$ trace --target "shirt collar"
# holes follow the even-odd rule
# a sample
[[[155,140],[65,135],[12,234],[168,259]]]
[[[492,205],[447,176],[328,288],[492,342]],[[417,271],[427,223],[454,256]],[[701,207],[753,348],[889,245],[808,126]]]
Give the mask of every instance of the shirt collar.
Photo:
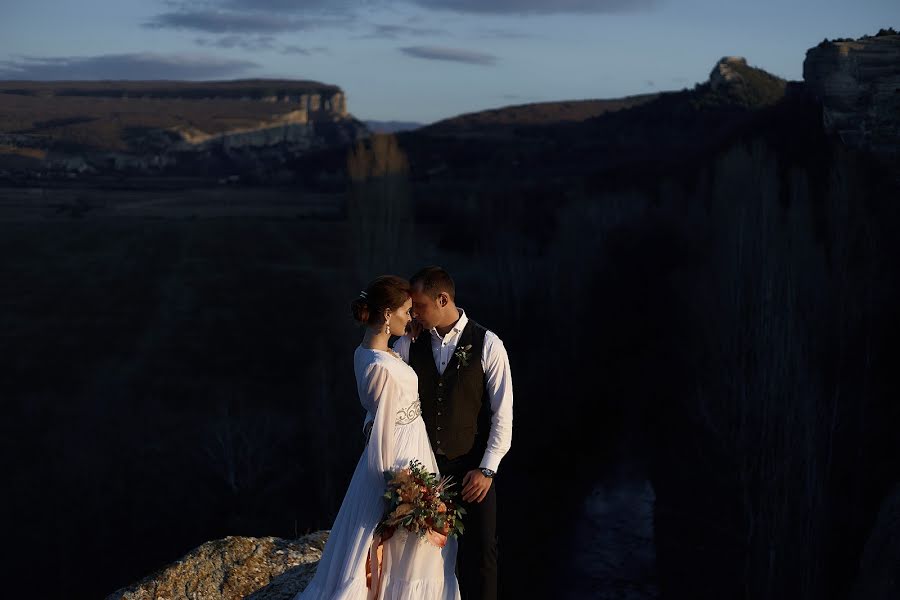
[[[458,307],[459,318],[453,328],[448,333],[448,335],[456,335],[462,332],[468,323],[468,319],[464,310]],[[438,333],[436,328],[431,328],[431,335],[439,339],[445,339]]]

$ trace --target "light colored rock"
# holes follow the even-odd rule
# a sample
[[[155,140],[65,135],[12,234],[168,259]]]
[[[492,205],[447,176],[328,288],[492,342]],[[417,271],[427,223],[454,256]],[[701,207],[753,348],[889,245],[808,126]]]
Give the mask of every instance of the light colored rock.
[[[900,35],[888,35],[849,41],[826,41],[807,51],[803,69],[805,82],[814,95],[822,102],[824,125],[827,131],[837,134],[847,146],[868,150],[883,156],[894,157],[900,155]]]
[[[278,116],[269,121],[260,123],[252,127],[238,128],[215,134],[209,134],[198,129],[178,128],[172,131],[181,137],[182,141],[173,145],[169,150],[178,151],[206,150],[214,146],[222,146],[228,149],[247,147],[269,146],[284,143],[300,143],[309,146],[309,140],[314,134],[314,129],[309,121],[308,114],[304,108]]]
[[[317,532],[292,541],[271,537],[262,538],[230,537],[205,543],[170,565],[134,584],[108,595],[106,600],[269,600],[289,600],[306,587],[313,576],[329,532]]]
[[[721,58],[711,72],[709,80],[713,90],[717,90],[723,87],[743,83],[743,78],[735,68],[748,67],[745,57],[730,56]]]
[[[327,105],[329,112],[337,118],[344,118],[348,116],[348,112],[346,96],[341,92],[333,94],[327,99]]]

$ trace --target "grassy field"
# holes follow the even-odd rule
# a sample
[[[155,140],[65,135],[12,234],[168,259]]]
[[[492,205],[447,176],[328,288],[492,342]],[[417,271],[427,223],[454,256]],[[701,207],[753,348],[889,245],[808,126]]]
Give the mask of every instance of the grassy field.
[[[251,294],[253,302],[271,292],[273,306],[292,284],[305,288],[319,274],[337,268],[347,260],[336,243],[346,232],[341,223],[304,219],[339,210],[340,199],[298,198],[273,190],[246,191],[213,189],[171,194],[106,192],[42,191],[0,193],[0,255],[4,256],[2,275],[7,291],[2,297],[4,329],[10,347],[18,348],[7,383],[22,382],[22,392],[35,393],[44,385],[67,391],[90,384],[94,365],[118,356],[140,361],[163,359],[188,367],[193,359],[160,352],[142,331],[159,338],[164,330],[174,329],[186,336],[192,327],[203,329],[219,318],[245,323],[266,315],[241,315],[242,294]],[[39,377],[48,366],[52,367],[53,378]],[[252,339],[255,330],[240,334]]]
[[[96,219],[138,218],[153,219],[209,219],[223,217],[252,217],[282,219],[321,219],[326,221],[339,219],[344,211],[344,198],[343,194],[301,193],[292,189],[235,187],[225,185],[171,190],[161,189],[104,189],[85,186],[70,185],[52,187],[0,188],[0,222],[44,221],[91,218]]]

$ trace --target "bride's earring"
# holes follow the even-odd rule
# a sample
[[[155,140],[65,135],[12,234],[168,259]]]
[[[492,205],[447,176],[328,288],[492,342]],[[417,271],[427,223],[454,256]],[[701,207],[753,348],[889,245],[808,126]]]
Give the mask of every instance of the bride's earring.
[[[385,333],[390,336],[391,332],[390,327],[388,320],[387,316],[386,319]]]

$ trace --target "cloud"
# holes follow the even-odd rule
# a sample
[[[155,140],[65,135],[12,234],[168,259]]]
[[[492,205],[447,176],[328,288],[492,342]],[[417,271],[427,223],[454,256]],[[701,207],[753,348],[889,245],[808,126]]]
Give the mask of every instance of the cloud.
[[[360,39],[396,39],[401,36],[412,36],[441,35],[446,33],[446,31],[439,29],[396,24],[382,25],[377,24],[373,26],[373,31],[366,35],[360,37]]]
[[[223,36],[216,39],[198,38],[194,41],[200,46],[227,49],[240,49],[246,51],[272,51],[276,50],[285,55],[297,55],[310,56],[316,54],[326,54],[330,51],[324,46],[308,47],[303,47],[296,45],[285,45],[277,44],[276,36],[266,35],[258,35],[254,36],[233,34]]]
[[[225,0],[225,4],[236,9],[265,10],[263,11],[278,10],[295,12],[318,11],[324,11],[341,12],[356,3],[351,0]]]
[[[175,10],[158,16],[148,25],[167,27],[206,27],[205,31],[226,32],[266,32],[287,31],[305,22],[286,19],[285,15],[302,15],[306,17],[323,17],[327,15],[340,20],[332,25],[341,25],[353,20],[364,10],[398,4],[398,0],[378,0],[374,2],[357,0],[170,0],[163,2]],[[402,0],[423,8],[464,13],[511,15],[587,14],[594,13],[605,14],[638,12],[658,7],[665,0]],[[256,27],[253,29],[238,29],[241,27]]]
[[[492,55],[464,49],[448,48],[428,46],[415,46],[400,48],[403,53],[413,57],[434,60],[458,62],[481,65],[492,65],[496,62],[497,58]]]
[[[636,12],[655,7],[662,0],[411,0],[421,7],[462,12],[496,14],[546,14],[569,13],[623,13]]]
[[[240,12],[213,10],[199,10],[195,11],[176,11],[159,14],[143,25],[148,28],[161,29],[165,28],[194,30],[210,33],[274,33],[312,29],[318,25],[315,21],[287,18],[283,15],[257,12]]]
[[[257,51],[270,50],[274,48],[275,37],[268,35],[259,35],[254,37],[232,34],[213,40],[203,38],[199,38],[194,41],[199,45],[205,47],[211,47],[227,49],[237,48],[248,51]]]
[[[504,29],[498,29],[487,29],[475,34],[475,37],[481,38],[498,39],[507,39],[511,40],[516,39],[531,39],[539,37],[536,34],[510,30]]]
[[[89,57],[41,57],[23,56],[13,60],[0,61],[0,78],[26,80],[79,80],[102,79],[146,80],[198,80],[230,77],[261,66],[256,63],[244,60],[224,59],[210,56],[186,54],[161,54],[146,52],[142,53],[101,55]]]
[[[294,45],[288,45],[283,48],[281,54],[309,56],[315,54],[326,54],[330,51],[325,47],[321,47],[305,48]]]

